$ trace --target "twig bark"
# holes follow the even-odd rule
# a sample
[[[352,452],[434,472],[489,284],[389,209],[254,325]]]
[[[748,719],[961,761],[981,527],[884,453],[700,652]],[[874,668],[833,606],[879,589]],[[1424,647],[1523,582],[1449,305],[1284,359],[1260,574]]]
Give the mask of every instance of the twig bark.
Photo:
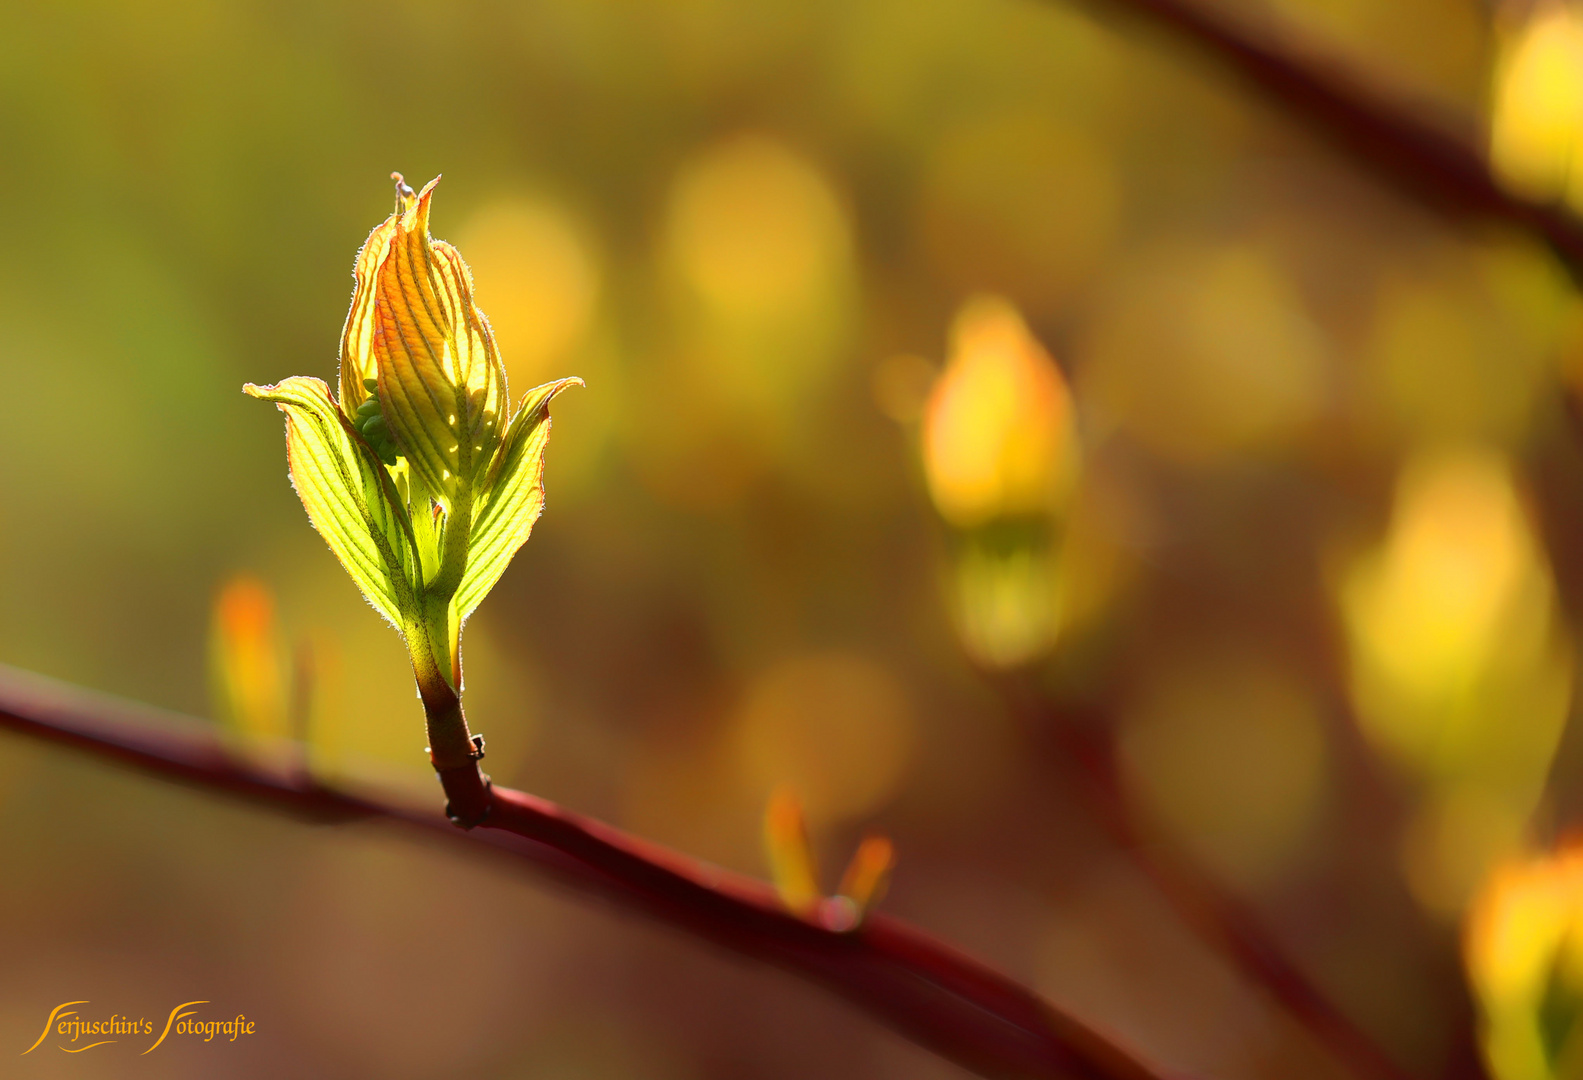
[[[488,811],[480,827],[463,832],[443,817],[374,801],[255,766],[227,748],[212,726],[0,666],[0,727],[84,752],[196,788],[242,798],[263,807],[325,822],[383,818],[453,842],[506,852],[569,885],[752,958],[770,962],[825,987],[917,1043],[985,1077],[1075,1080],[1164,1080],[1159,1073],[1109,1039],[1015,982],[898,920],[876,913],[855,930],[838,932],[791,915],[766,884],[698,862],[521,792],[487,786],[480,776],[474,793],[453,771],[445,787],[452,798],[487,797]]]
[[[1419,111],[1365,88],[1359,80],[1282,51],[1202,9],[1194,0],[1081,0],[1090,7],[1145,19],[1178,35],[1252,86],[1266,100],[1311,128],[1377,176],[1421,202],[1455,218],[1504,223],[1526,231],[1547,243],[1577,280],[1583,280],[1583,223],[1558,206],[1536,202],[1508,191],[1492,173],[1487,157],[1477,145],[1427,121]]]

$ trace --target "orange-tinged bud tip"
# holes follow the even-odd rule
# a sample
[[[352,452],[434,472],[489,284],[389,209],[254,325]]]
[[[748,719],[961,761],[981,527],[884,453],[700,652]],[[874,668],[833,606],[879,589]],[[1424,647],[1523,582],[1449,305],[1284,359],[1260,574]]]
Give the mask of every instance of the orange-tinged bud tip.
[[[790,787],[782,785],[773,792],[767,805],[765,817],[765,842],[774,884],[783,902],[793,913],[809,918],[816,912],[821,898],[818,886],[816,868],[800,799]]]
[[[494,459],[509,417],[505,371],[488,321],[474,303],[471,273],[457,250],[429,234],[429,214],[437,177],[415,194],[399,173],[392,173],[397,195],[396,211],[372,231],[356,261],[354,294],[342,340],[340,405],[349,415],[368,397],[362,388],[372,378],[389,436],[414,473],[447,507],[483,476]]]
[[[872,834],[863,840],[844,873],[839,893],[852,901],[858,910],[859,916],[869,911],[882,899],[896,861],[895,847],[884,835]]]
[[[230,721],[249,734],[271,736],[284,735],[284,677],[276,639],[273,598],[267,587],[255,578],[241,574],[228,581],[215,598],[211,662],[220,708]]]
[[[953,525],[970,529],[1001,517],[1048,512],[1059,508],[1071,491],[1078,463],[1072,397],[1059,369],[1008,300],[981,295],[965,303],[954,324],[951,358],[932,391],[923,413],[923,454],[930,491],[939,510]]]

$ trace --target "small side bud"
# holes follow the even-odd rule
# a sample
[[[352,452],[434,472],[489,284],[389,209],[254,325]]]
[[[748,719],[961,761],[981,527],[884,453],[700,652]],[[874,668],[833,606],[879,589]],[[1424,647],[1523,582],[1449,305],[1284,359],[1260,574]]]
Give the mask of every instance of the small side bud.
[[[790,911],[804,918],[812,917],[817,911],[821,900],[816,867],[800,801],[792,789],[783,786],[773,793],[767,805],[764,824],[765,844],[773,882],[782,901]]]
[[[860,918],[876,906],[883,897],[896,861],[895,849],[891,841],[882,835],[872,834],[865,838],[859,846],[844,873],[838,894],[852,901]]]

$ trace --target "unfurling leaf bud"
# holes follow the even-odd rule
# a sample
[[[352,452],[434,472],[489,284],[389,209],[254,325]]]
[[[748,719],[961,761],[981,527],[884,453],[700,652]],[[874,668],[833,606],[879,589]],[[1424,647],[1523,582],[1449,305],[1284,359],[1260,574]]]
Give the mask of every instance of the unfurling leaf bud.
[[[413,473],[448,510],[460,499],[470,501],[499,447],[506,420],[506,375],[488,322],[474,304],[471,272],[454,248],[429,236],[429,211],[436,178],[415,195],[397,174],[396,212],[372,231],[357,260],[355,292],[342,339],[342,408],[362,398],[357,387],[369,387],[376,394],[378,421],[363,419],[362,432],[378,453],[385,445],[409,462]]]
[[[543,505],[543,470],[551,399],[580,379],[563,379],[529,390],[514,413],[508,407],[505,371],[487,321],[473,302],[471,273],[454,248],[428,235],[433,180],[417,195],[397,175],[396,211],[372,231],[356,259],[354,294],[342,335],[338,399],[318,378],[292,377],[270,387],[246,385],[247,394],[277,403],[287,416],[287,450],[292,480],[311,520],[363,593],[406,638],[428,719],[432,761],[442,770],[469,765],[475,753],[459,706],[461,628],[529,535]]]

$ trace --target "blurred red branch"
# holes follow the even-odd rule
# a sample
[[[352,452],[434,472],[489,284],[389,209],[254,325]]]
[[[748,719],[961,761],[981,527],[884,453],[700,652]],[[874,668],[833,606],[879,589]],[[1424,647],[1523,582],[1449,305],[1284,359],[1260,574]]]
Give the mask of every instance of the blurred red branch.
[[[753,958],[772,963],[822,985],[919,1044],[987,1077],[1076,1080],[1161,1080],[1160,1076],[1117,1045],[1013,981],[894,918],[872,914],[859,930],[829,931],[788,913],[766,884],[701,863],[521,792],[485,787],[474,771],[475,793],[490,801],[482,826],[465,832],[438,815],[388,805],[316,784],[305,776],[278,775],[237,755],[205,724],[0,666],[0,726],[156,775],[320,822],[383,819],[414,827],[451,842],[507,852],[571,886]],[[446,786],[454,804],[469,782],[452,774]]]
[[[1458,221],[1503,224],[1524,230],[1545,242],[1578,281],[1583,281],[1583,223],[1560,207],[1529,200],[1504,189],[1472,135],[1429,120],[1429,111],[1389,98],[1338,67],[1278,46],[1268,33],[1260,38],[1189,0],[1084,0],[1089,6],[1150,22],[1183,39],[1378,178],[1427,207]],[[1401,1080],[1408,1075],[1375,1041],[1323,994],[1262,929],[1257,913],[1178,860],[1164,857],[1139,832],[1120,788],[1109,727],[1103,719],[1067,716],[1026,686],[1003,686],[1011,700],[1083,773],[1091,810],[1117,843],[1128,852],[1180,915],[1362,1077]],[[1473,1043],[1470,1011],[1451,1065],[1452,1075],[1478,1077],[1486,1075]]]
[[[1422,202],[1456,218],[1507,223],[1544,239],[1577,279],[1583,279],[1583,223],[1558,206],[1536,202],[1508,192],[1492,173],[1486,155],[1470,140],[1426,120],[1423,113],[1366,88],[1360,80],[1278,48],[1201,9],[1193,0],[1084,0],[1087,4],[1148,20],[1178,35],[1229,69],[1294,118],[1300,120],[1379,177]]]
[[[1140,831],[1121,783],[1113,736],[1115,726],[1110,717],[1085,715],[1056,707],[1023,678],[990,676],[1015,711],[1024,717],[1034,736],[1049,740],[1053,750],[1078,769],[1084,799],[1096,824],[1127,854],[1184,921],[1253,984],[1266,992],[1356,1076],[1376,1080],[1411,1080],[1411,1074],[1389,1056],[1377,1042],[1329,999],[1264,930],[1258,913],[1251,905],[1228,893],[1191,866],[1162,852]]]

